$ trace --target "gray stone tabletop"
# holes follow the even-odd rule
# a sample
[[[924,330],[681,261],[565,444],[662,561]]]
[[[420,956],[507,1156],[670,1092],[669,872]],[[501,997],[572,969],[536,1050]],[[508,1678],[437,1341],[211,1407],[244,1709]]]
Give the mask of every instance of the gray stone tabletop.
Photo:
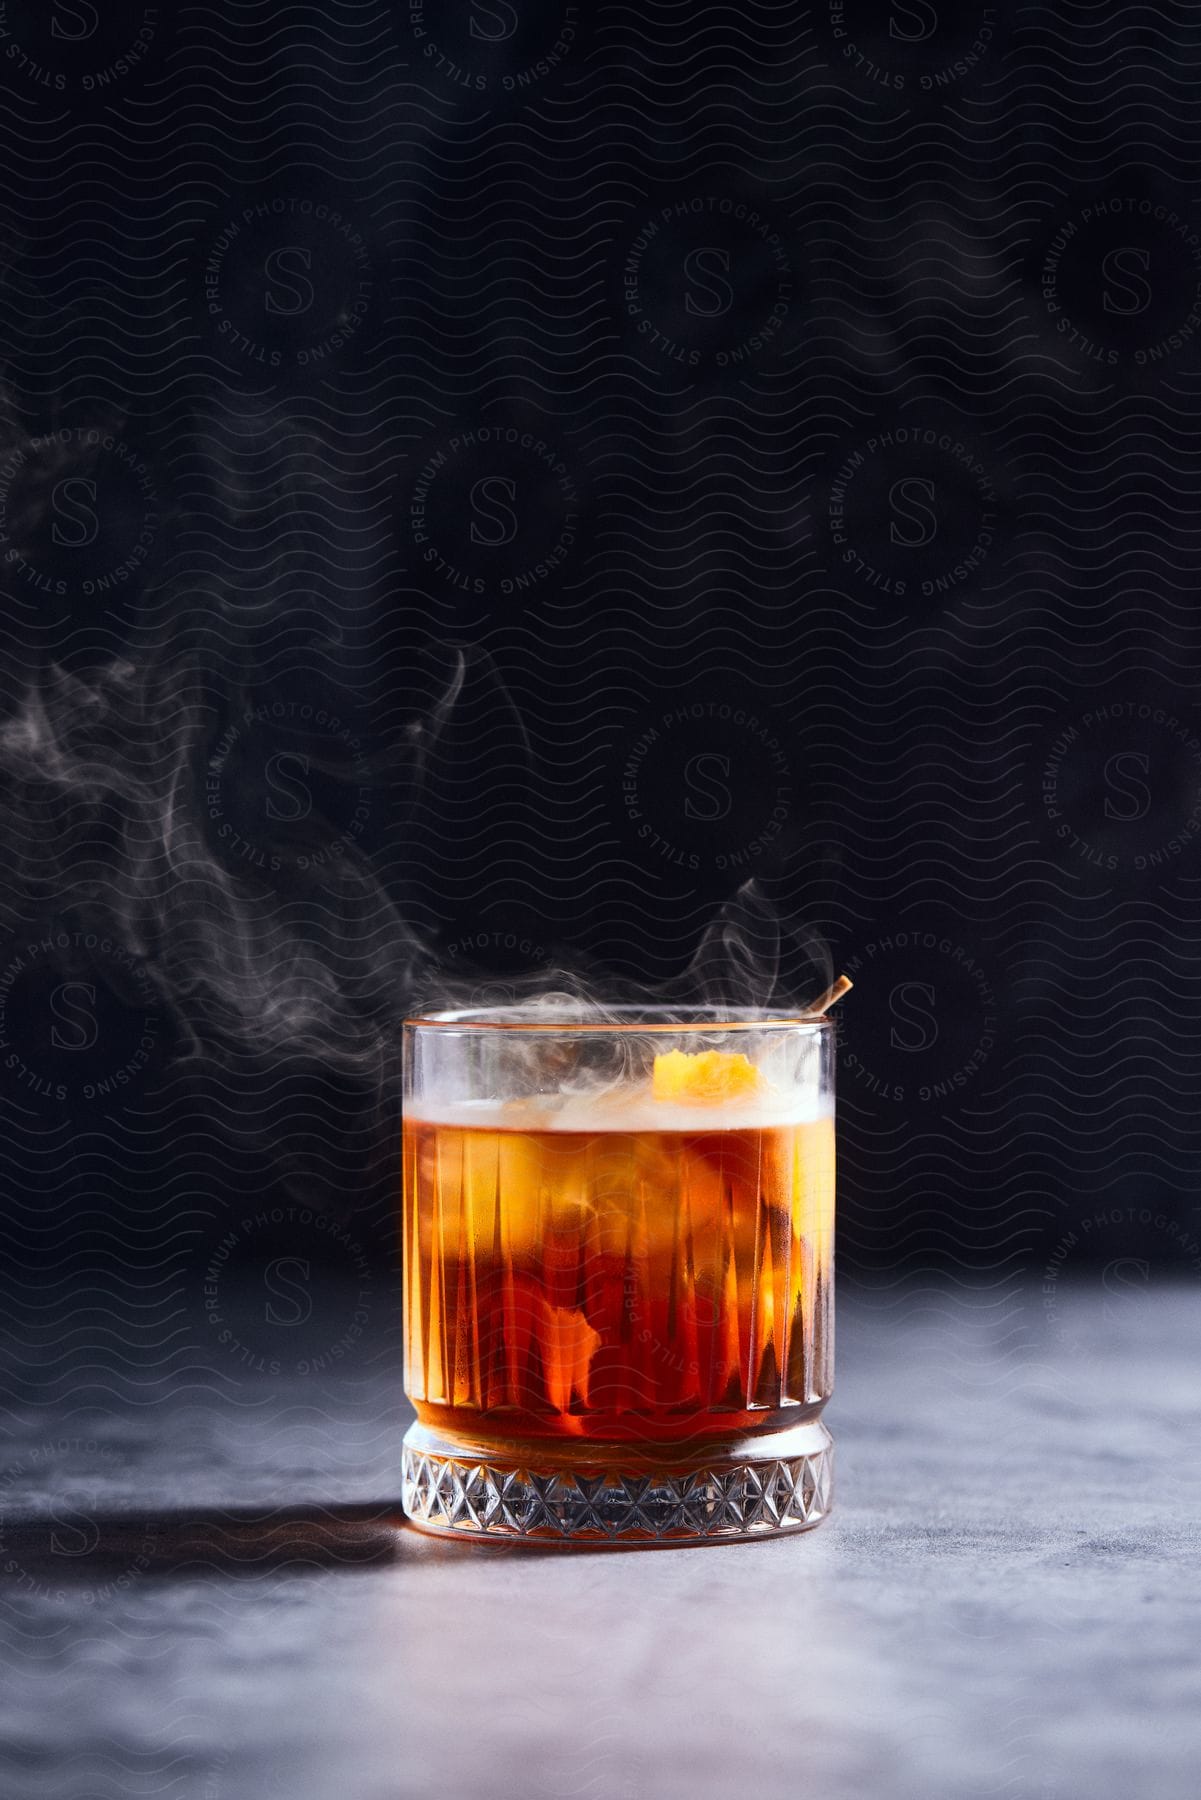
[[[1168,1285],[1115,1298],[1083,1284],[1058,1291],[1051,1309],[1039,1288],[844,1291],[840,1298],[837,1393],[827,1416],[839,1448],[836,1516],[816,1532],[777,1541],[692,1549],[571,1554],[447,1544],[406,1528],[396,1515],[398,1446],[406,1422],[394,1319],[332,1367],[317,1341],[337,1323],[340,1297],[317,1309],[314,1344],[271,1373],[200,1342],[145,1374],[123,1359],[9,1363],[0,1490],[0,1635],[7,1674],[0,1702],[0,1794],[68,1800],[394,1800],[427,1795],[638,1800],[641,1796],[1035,1800],[1195,1800],[1201,1789],[1201,1289]]]

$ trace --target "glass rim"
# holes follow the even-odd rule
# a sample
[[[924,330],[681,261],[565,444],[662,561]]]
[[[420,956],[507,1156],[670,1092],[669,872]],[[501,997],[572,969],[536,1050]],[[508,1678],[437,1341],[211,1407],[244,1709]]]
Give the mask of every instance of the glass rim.
[[[827,1015],[782,1009],[683,1005],[623,1005],[607,1008],[607,1018],[568,1017],[556,1020],[519,1017],[529,1009],[518,1003],[508,1006],[437,1010],[404,1019],[405,1030],[573,1034],[584,1033],[607,1034],[674,1033],[701,1031],[743,1032],[799,1029],[833,1030],[835,1021]],[[654,1017],[668,1012],[674,1017]]]

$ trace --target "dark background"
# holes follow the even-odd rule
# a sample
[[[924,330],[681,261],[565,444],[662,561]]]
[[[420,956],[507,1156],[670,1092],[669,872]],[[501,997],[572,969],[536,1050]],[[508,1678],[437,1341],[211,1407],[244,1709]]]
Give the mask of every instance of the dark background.
[[[1140,30],[1139,80],[1120,89],[1104,18],[1043,21],[1040,9],[823,6],[352,5],[269,9],[8,5],[2,9],[4,458],[0,487],[5,606],[0,1014],[4,1201],[14,1343],[41,1328],[67,1276],[101,1284],[117,1332],[203,1331],[205,1279],[231,1230],[248,1260],[284,1245],[355,1271],[390,1255],[396,1202],[396,1022],[416,999],[547,980],[609,997],[683,974],[723,905],[739,938],[692,979],[727,997],[804,1001],[838,968],[855,977],[841,1039],[842,1269],[855,1281],[886,1282],[936,1269],[998,1287],[1098,1267],[1110,1281],[1201,1267],[1196,1198],[1201,785],[1195,520],[1201,220],[1196,166],[1201,30],[1195,7],[1160,6]]]

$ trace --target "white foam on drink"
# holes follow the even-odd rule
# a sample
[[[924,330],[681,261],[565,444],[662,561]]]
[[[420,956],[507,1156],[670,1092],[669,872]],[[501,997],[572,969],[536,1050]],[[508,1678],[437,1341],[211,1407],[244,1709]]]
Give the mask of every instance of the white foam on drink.
[[[833,1117],[833,1101],[814,1086],[718,1103],[675,1103],[655,1100],[648,1088],[597,1094],[541,1095],[519,1100],[480,1099],[443,1102],[427,1095],[419,1101],[405,1102],[405,1116],[411,1121],[463,1128],[539,1132],[607,1133],[654,1132],[714,1132],[726,1130],[770,1129],[806,1124]]]

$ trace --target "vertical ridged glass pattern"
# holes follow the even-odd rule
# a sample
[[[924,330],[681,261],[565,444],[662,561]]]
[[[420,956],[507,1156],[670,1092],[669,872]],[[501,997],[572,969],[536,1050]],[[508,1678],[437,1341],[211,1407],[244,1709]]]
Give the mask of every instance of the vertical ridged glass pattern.
[[[800,1125],[700,1132],[579,1132],[502,1130],[410,1121],[405,1125],[407,1386],[425,1418],[464,1432],[485,1412],[507,1433],[575,1439],[644,1439],[729,1428],[761,1428],[767,1415],[821,1402],[829,1392],[834,1183],[834,1122],[823,1119]]]

